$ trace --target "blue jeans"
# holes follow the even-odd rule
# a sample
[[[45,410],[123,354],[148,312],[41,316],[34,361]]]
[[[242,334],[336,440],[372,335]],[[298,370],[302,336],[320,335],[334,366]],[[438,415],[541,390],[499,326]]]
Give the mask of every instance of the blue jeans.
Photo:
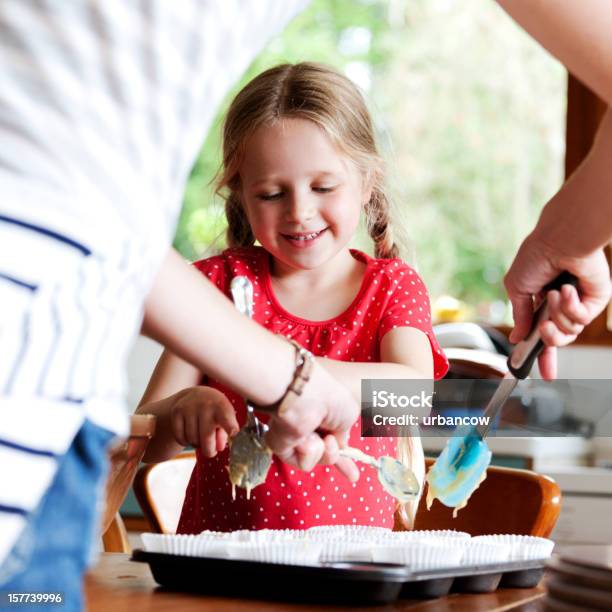
[[[34,609],[45,608],[59,612],[78,611],[83,610],[82,577],[87,567],[98,535],[99,507],[102,502],[107,471],[107,448],[114,435],[110,432],[85,421],[66,454],[60,458],[58,470],[52,483],[37,509],[29,518],[28,524],[17,543],[0,569],[0,592],[4,596],[0,603],[0,609],[11,609],[19,607]],[[31,604],[23,606],[9,606],[6,597],[7,592],[33,593],[37,592],[62,593],[63,604]],[[9,574],[8,582],[2,583]]]

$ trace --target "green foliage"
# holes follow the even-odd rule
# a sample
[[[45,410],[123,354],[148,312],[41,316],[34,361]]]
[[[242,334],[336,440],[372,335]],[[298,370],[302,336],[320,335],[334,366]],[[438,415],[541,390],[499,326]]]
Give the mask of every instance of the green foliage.
[[[433,296],[449,293],[472,304],[505,299],[501,279],[523,237],[534,224],[541,207],[562,181],[563,128],[565,72],[490,0],[315,0],[256,60],[228,97],[224,109],[235,92],[257,73],[277,63],[313,60],[331,64],[364,83],[388,164],[402,224],[412,240],[420,270]],[[175,244],[187,258],[198,258],[223,230],[222,205],[213,193],[212,181],[219,166],[221,111],[204,145],[189,182]],[[355,239],[360,248],[368,243],[362,234]]]

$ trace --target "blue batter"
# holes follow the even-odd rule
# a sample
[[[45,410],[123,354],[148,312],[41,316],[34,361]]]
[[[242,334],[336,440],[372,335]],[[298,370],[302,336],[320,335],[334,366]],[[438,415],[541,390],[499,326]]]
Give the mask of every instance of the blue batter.
[[[454,434],[428,473],[426,478],[428,483],[427,506],[431,506],[433,499],[438,498],[444,505],[455,508],[453,515],[455,517],[458,510],[464,507],[472,493],[486,477],[486,470],[491,460],[492,454],[485,441],[481,439],[472,426],[462,426],[457,428]]]

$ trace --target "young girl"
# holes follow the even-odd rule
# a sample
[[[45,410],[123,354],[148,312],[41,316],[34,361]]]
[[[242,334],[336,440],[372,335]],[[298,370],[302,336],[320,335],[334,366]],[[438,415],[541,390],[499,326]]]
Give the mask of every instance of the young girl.
[[[195,266],[229,297],[232,277],[247,275],[254,285],[254,319],[276,333],[292,338],[308,349],[359,398],[361,378],[440,378],[447,372],[447,362],[431,330],[429,302],[425,286],[414,270],[400,260],[392,237],[388,201],[383,188],[383,166],[376,147],[371,120],[361,94],[348,79],[322,64],[305,63],[275,67],[254,78],[237,96],[229,109],[224,128],[223,170],[218,189],[226,189],[227,240],[230,247],[220,255],[197,262]],[[200,531],[273,528],[304,528],[324,524],[358,524],[392,527],[396,502],[382,488],[373,469],[361,465],[359,482],[351,482],[329,467],[317,466],[309,472],[298,471],[275,458],[265,483],[253,490],[249,500],[243,492],[233,501],[226,467],[228,462],[227,439],[246,421],[243,399],[167,351],[158,364],[138,411],[158,414],[157,432],[144,458],[149,461],[166,460],[190,444],[197,448],[197,462],[189,483],[177,532],[196,533]],[[395,454],[410,466],[422,484],[424,475],[423,453],[419,438],[360,438],[360,422],[355,422],[348,444],[375,456]],[[348,247],[363,214],[374,245],[376,259]],[[227,330],[228,341],[240,352],[240,340]],[[406,514],[413,516],[417,504],[409,502]]]

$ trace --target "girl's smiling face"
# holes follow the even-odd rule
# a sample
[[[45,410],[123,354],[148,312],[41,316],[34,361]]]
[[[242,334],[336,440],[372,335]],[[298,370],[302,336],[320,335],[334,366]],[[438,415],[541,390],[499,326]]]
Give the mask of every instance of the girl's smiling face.
[[[344,250],[357,229],[363,205],[370,199],[371,189],[365,182],[361,172],[350,159],[338,151],[325,132],[314,123],[303,119],[285,119],[256,130],[246,143],[245,154],[239,169],[241,200],[254,235],[264,248],[280,263],[294,269],[313,269],[331,261]]]

